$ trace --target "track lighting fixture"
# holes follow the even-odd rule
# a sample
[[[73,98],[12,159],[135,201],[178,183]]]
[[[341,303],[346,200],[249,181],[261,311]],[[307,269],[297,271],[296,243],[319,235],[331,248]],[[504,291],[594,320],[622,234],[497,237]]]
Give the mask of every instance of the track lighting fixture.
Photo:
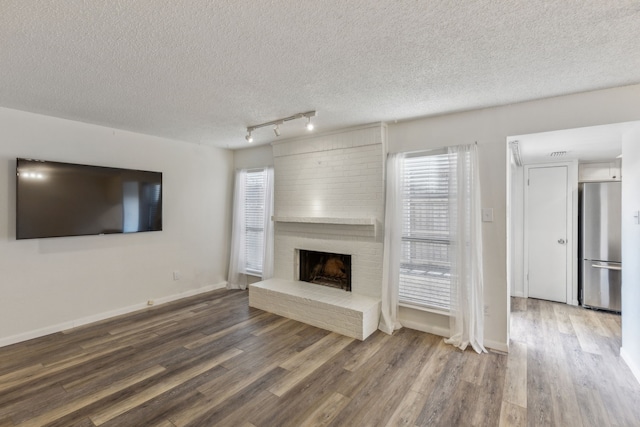
[[[268,126],[274,126],[273,131],[276,137],[279,137],[281,134],[280,125],[284,124],[284,122],[293,120],[298,119],[307,118],[306,129],[310,131],[314,129],[314,126],[311,122],[311,118],[316,116],[318,112],[314,111],[310,111],[293,115],[288,117],[267,122],[247,127],[247,134],[245,138],[249,143],[253,142],[252,133],[256,129]]]

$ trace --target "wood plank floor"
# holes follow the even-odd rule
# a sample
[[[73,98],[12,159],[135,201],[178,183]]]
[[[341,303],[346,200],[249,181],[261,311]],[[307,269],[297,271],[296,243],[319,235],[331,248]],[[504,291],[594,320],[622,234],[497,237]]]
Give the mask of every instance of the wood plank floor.
[[[378,331],[362,342],[248,307],[247,292],[222,290],[0,349],[0,427],[15,426],[391,426],[403,425],[454,426],[640,426],[640,386],[620,358],[620,316],[530,299],[512,299],[511,354],[476,354],[471,351],[462,352],[443,344],[442,338],[404,328],[391,337]]]

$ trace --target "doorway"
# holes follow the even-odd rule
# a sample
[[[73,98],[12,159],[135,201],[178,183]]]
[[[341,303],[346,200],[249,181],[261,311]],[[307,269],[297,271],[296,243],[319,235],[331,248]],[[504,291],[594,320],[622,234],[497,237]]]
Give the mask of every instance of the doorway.
[[[572,236],[574,214],[573,216],[572,190],[569,179],[571,163],[525,166],[524,229],[524,296],[564,303],[570,302],[573,279],[572,256],[576,248]]]
[[[597,180],[620,179],[620,156],[622,149],[622,137],[630,128],[633,123],[618,123],[616,124],[512,136],[508,137],[506,147],[508,151],[507,205],[508,285],[511,296],[527,298],[529,294],[526,263],[529,257],[525,257],[525,197],[527,178],[526,167],[536,167],[569,165],[568,173],[569,191],[573,212],[568,215],[573,217],[573,224],[568,225],[570,230],[565,241],[570,254],[566,262],[566,266],[572,274],[564,302],[573,305],[578,305],[578,226],[577,221],[579,168],[583,180]],[[615,164],[619,167],[604,167]],[[555,242],[562,237],[555,237]]]

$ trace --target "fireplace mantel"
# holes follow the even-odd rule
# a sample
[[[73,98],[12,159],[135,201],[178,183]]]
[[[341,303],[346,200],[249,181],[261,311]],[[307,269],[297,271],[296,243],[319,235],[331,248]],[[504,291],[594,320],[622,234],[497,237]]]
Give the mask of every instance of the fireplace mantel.
[[[372,217],[313,217],[291,216],[287,217],[283,216],[272,216],[272,220],[275,222],[287,223],[312,224],[346,225],[363,226],[375,226],[376,222],[376,218]]]

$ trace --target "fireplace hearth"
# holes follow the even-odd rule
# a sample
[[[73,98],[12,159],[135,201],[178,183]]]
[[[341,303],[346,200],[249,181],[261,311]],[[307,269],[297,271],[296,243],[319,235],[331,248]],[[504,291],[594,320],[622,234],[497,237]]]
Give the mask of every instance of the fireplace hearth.
[[[311,251],[299,249],[299,280],[330,287],[351,291],[351,255]]]

